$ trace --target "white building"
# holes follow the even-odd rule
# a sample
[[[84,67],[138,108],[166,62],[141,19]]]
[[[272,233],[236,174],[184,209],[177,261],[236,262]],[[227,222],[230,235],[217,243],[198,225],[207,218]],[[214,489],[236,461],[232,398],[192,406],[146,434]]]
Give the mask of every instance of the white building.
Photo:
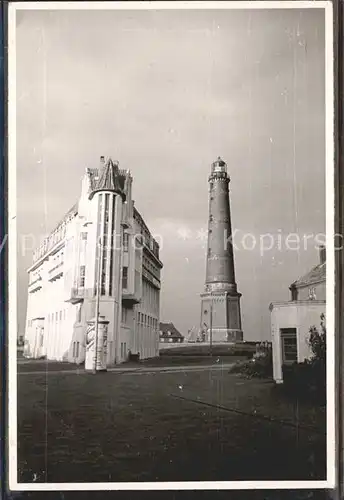
[[[63,218],[55,229],[34,254],[33,263],[29,270],[27,317],[25,336],[25,356],[35,358],[44,357],[48,359],[81,363],[85,361],[85,341],[88,322],[95,317],[97,285],[99,292],[99,313],[108,321],[107,364],[121,363],[127,359],[129,352],[140,355],[140,359],[157,356],[159,347],[160,276],[162,264],[159,258],[159,246],[136,209],[131,197],[132,179],[130,172],[122,170],[110,158],[106,163],[101,156],[99,169],[86,169],[82,182],[80,200]],[[99,286],[97,279],[100,275]]]
[[[284,302],[275,302],[270,305],[271,317],[272,350],[273,358],[273,375],[276,383],[283,383],[283,365],[287,365],[296,362],[302,362],[306,359],[309,359],[312,353],[309,344],[309,331],[312,326],[317,327],[320,332],[321,315],[326,313],[326,253],[325,248],[321,248],[320,253],[320,263],[311,269],[307,274],[296,281],[290,286],[291,296],[291,300]]]

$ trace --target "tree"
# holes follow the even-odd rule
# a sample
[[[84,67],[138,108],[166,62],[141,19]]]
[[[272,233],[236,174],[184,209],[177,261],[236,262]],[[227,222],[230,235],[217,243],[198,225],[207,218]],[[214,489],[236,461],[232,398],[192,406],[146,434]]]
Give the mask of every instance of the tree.
[[[320,323],[320,331],[314,326],[311,327],[309,331],[310,335],[309,336],[309,341],[308,341],[312,351],[312,361],[321,362],[325,364],[326,362],[326,324],[325,315],[322,313],[320,317],[321,322]]]

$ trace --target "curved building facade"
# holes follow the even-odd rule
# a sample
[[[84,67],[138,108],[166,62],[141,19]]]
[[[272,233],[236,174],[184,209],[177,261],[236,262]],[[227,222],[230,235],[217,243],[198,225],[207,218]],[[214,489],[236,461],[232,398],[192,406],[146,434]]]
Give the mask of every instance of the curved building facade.
[[[81,194],[78,201],[52,232],[35,251],[29,273],[27,316],[24,353],[26,357],[72,362],[79,364],[85,362],[88,345],[89,326],[97,315],[107,323],[106,366],[127,361],[131,352],[143,359],[157,356],[159,348],[160,277],[162,266],[159,256],[159,245],[152,235],[132,199],[132,177],[129,171],[120,169],[118,163],[101,156],[99,168],[87,168],[82,180]]]

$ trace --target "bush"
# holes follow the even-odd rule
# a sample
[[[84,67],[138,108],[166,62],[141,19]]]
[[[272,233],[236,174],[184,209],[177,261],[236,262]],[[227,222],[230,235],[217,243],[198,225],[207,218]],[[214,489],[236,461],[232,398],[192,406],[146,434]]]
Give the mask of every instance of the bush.
[[[272,366],[272,350],[267,348],[265,352],[260,352],[258,356],[253,356],[253,358],[247,361],[237,363],[230,369],[229,373],[238,373],[250,378],[256,377],[257,378],[272,378],[273,373]]]

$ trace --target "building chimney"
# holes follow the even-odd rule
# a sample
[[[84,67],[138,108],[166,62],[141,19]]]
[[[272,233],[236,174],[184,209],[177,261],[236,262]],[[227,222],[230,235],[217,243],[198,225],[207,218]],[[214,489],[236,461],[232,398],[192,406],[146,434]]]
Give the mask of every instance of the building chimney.
[[[320,263],[320,264],[324,264],[326,261],[326,247],[323,245],[319,247]]]

